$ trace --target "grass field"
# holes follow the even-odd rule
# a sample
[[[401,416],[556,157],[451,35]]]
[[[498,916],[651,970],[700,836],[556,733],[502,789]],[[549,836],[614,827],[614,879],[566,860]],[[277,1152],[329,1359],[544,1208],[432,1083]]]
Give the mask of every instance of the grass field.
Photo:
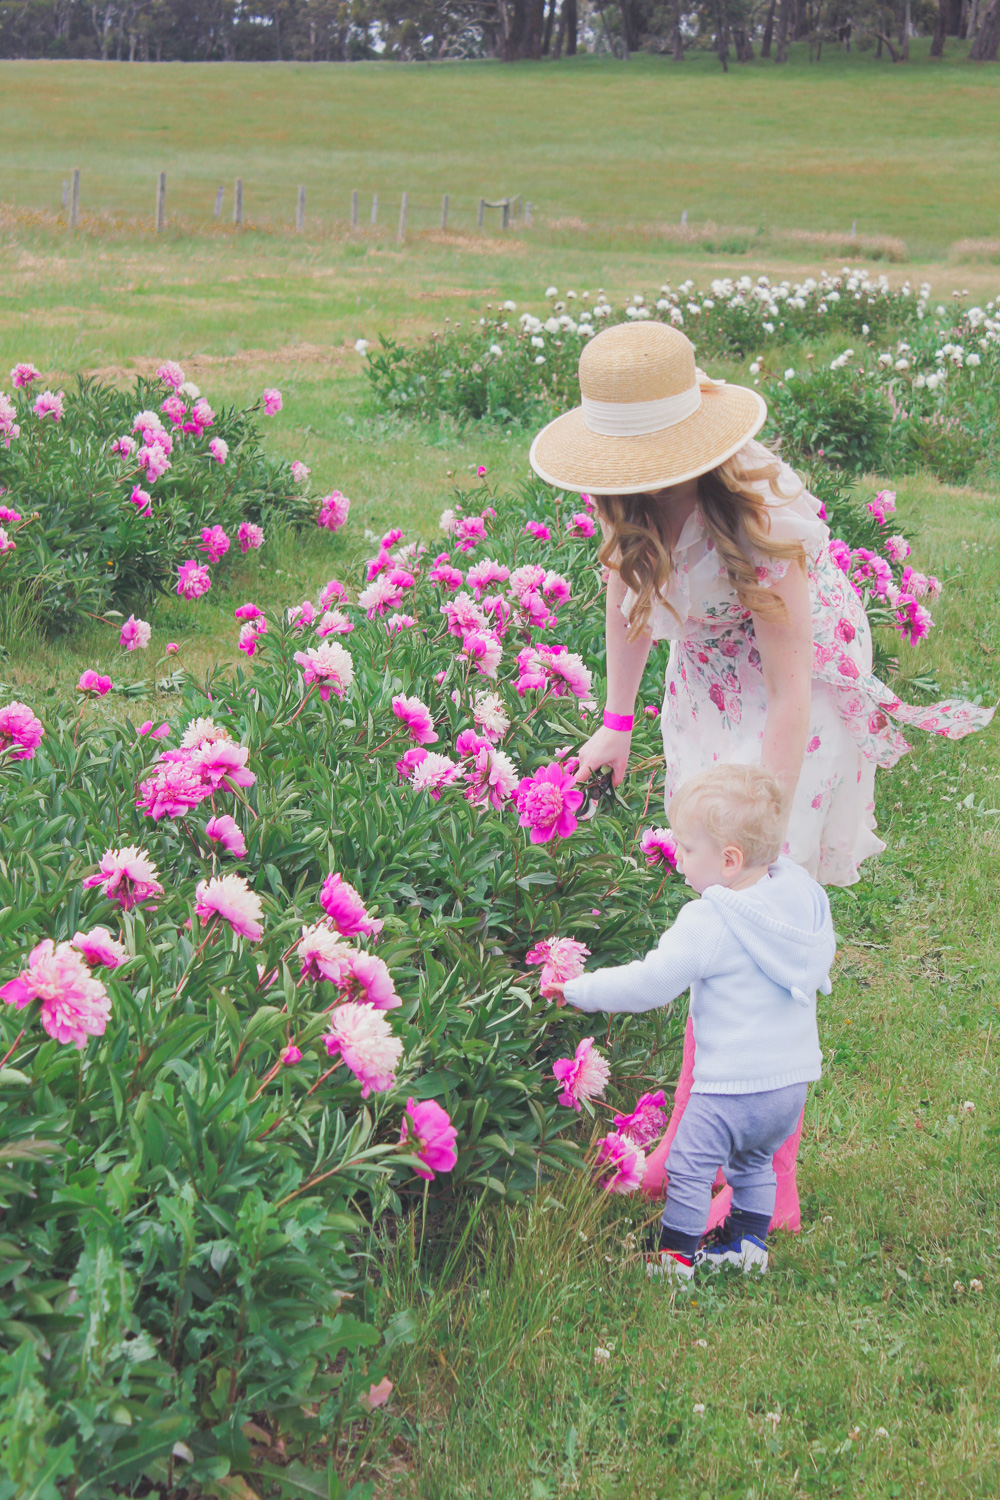
[[[435,222],[443,192],[451,193],[455,226],[472,227],[477,198],[521,193],[549,218],[678,222],[684,209],[692,222],[829,230],[902,235],[917,258],[940,255],[953,240],[1000,233],[994,149],[1000,120],[1000,73],[964,63],[965,45],[952,43],[942,63],[927,62],[928,42],[916,41],[909,66],[876,62],[872,53],[827,52],[821,65],[810,65],[801,45],[784,68],[758,60],[723,74],[712,55],[693,52],[682,64],[642,55],[625,64],[591,57],[512,67],[489,63],[426,65],[135,65],[0,63],[5,110],[0,199],[22,206],[58,208],[62,181],[74,165],[83,171],[82,207],[145,217],[152,214],[155,174],[167,170],[170,212],[192,223],[209,219],[217,187],[244,178],[245,214],[255,222],[292,220],[297,185],[306,184],[308,213],[323,224],[348,217],[350,191],[380,195],[383,222],[395,226],[401,192],[409,191],[414,226]]]
[[[996,730],[955,745],[916,738],[914,757],[879,782],[879,821],[890,848],[852,892],[833,895],[842,956],[821,1018],[826,1075],[811,1094],[803,1153],[804,1233],[777,1242],[773,1275],[761,1287],[727,1281],[675,1300],[649,1289],[621,1254],[629,1207],[606,1215],[559,1185],[529,1213],[489,1212],[471,1260],[443,1284],[398,1246],[387,1266],[396,1311],[412,1313],[391,1374],[397,1390],[342,1462],[374,1482],[378,1500],[556,1500],[761,1500],[765,1499],[963,1500],[1000,1493],[1000,1247],[995,1029],[1000,1032],[995,875],[1000,844]],[[214,185],[243,171],[252,217],[287,216],[297,181],[340,214],[352,186],[421,195],[523,192],[554,214],[679,216],[679,210],[755,224],[764,181],[776,223],[901,233],[925,259],[891,273],[929,279],[942,300],[958,284],[984,299],[997,293],[998,273],[930,263],[958,235],[997,233],[995,146],[1000,72],[946,64],[895,68],[833,54],[818,68],[735,68],[723,79],[707,59],[547,68],[109,68],[0,64],[7,105],[0,199],[52,207],[69,165],[82,166],[89,207],[147,213],[158,168],[170,172],[172,209],[193,216],[210,204]],[[406,246],[340,237],[171,233],[159,245],[127,229],[68,237],[8,221],[0,239],[0,371],[32,358],[56,387],[82,368],[123,381],[161,357],[177,358],[215,404],[281,386],[286,410],[266,429],[273,451],[311,463],[315,490],[338,486],[356,500],[349,532],[272,550],[197,607],[168,600],[151,617],[196,671],[234,647],[231,610],[249,591],[265,606],[296,603],[339,565],[367,522],[428,529],[456,476],[482,460],[501,482],[524,472],[528,433],[400,425],[367,415],[355,337],[424,332],[508,296],[535,309],[548,282],[622,292],[730,272],[784,271],[777,260],[702,258],[615,243],[562,244],[423,237]],[[922,527],[917,558],[946,581],[935,634],[903,670],[933,669],[944,690],[998,696],[997,496],[949,489],[918,477],[897,483],[901,517]],[[50,646],[22,642],[0,669],[10,694],[69,697],[79,669],[111,659],[95,633]]]

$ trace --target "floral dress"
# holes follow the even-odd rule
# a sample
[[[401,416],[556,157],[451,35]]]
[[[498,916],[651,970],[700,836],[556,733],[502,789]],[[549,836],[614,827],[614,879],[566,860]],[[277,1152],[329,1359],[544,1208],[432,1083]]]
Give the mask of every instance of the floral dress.
[[[778,485],[789,501],[775,495],[766,481],[756,485],[770,511],[772,537],[781,541],[800,540],[806,555],[813,616],[814,658],[810,730],[784,851],[823,884],[846,885],[856,882],[861,861],[886,847],[875,834],[874,781],[876,766],[891,767],[909,748],[898,725],[915,726],[956,740],[988,723],[994,712],[960,700],[946,700],[924,708],[905,704],[872,673],[872,634],[860,596],[829,555],[829,530],[820,518],[820,503],[802,487],[785,464]],[[758,763],[768,705],[751,613],[738,602],[697,508],[686,521],[674,549],[675,568],[667,598],[672,610],[654,603],[652,637],[671,640],[662,717],[667,803],[684,782],[717,762]],[[784,577],[789,562],[758,556],[758,578],[766,588]],[[740,453],[749,469],[773,461],[773,455],[754,441]],[[634,594],[622,603],[627,618]]]

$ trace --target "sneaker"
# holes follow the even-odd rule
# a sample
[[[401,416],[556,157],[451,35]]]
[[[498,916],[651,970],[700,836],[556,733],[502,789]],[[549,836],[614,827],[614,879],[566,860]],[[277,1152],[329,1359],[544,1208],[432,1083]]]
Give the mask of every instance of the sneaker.
[[[717,1273],[723,1266],[735,1266],[745,1274],[755,1273],[761,1275],[766,1274],[769,1258],[766,1242],[752,1235],[744,1235],[731,1238],[717,1231],[708,1238],[698,1253],[696,1264],[707,1266]]]
[[[662,1277],[664,1281],[679,1284],[692,1281],[695,1271],[695,1262],[678,1252],[658,1249],[646,1252],[644,1256],[647,1279],[652,1280],[657,1277]]]

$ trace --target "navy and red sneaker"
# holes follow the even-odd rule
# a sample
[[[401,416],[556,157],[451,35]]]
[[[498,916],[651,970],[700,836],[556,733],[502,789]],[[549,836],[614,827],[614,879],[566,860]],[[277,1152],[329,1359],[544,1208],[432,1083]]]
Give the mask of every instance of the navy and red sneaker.
[[[665,1283],[678,1285],[691,1281],[695,1273],[695,1259],[684,1255],[680,1252],[662,1249],[647,1251],[644,1256],[647,1279],[652,1280],[657,1277],[661,1277]]]
[[[727,1219],[709,1233],[701,1243],[695,1264],[706,1266],[717,1272],[724,1267],[731,1266],[738,1268],[745,1274],[766,1274],[769,1257],[766,1241],[755,1235],[735,1230]]]

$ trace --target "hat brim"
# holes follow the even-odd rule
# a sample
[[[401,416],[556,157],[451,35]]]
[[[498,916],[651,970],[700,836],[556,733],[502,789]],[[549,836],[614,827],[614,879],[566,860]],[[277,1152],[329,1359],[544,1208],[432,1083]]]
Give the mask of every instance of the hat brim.
[[[615,437],[595,433],[586,427],[581,406],[550,422],[534,439],[529,454],[530,466],[545,482],[564,490],[602,494],[641,493],[679,484],[708,472],[730,458],[762,428],[767,418],[767,404],[754,389],[729,384],[702,388],[702,402],[691,416],[668,428],[639,436]]]

